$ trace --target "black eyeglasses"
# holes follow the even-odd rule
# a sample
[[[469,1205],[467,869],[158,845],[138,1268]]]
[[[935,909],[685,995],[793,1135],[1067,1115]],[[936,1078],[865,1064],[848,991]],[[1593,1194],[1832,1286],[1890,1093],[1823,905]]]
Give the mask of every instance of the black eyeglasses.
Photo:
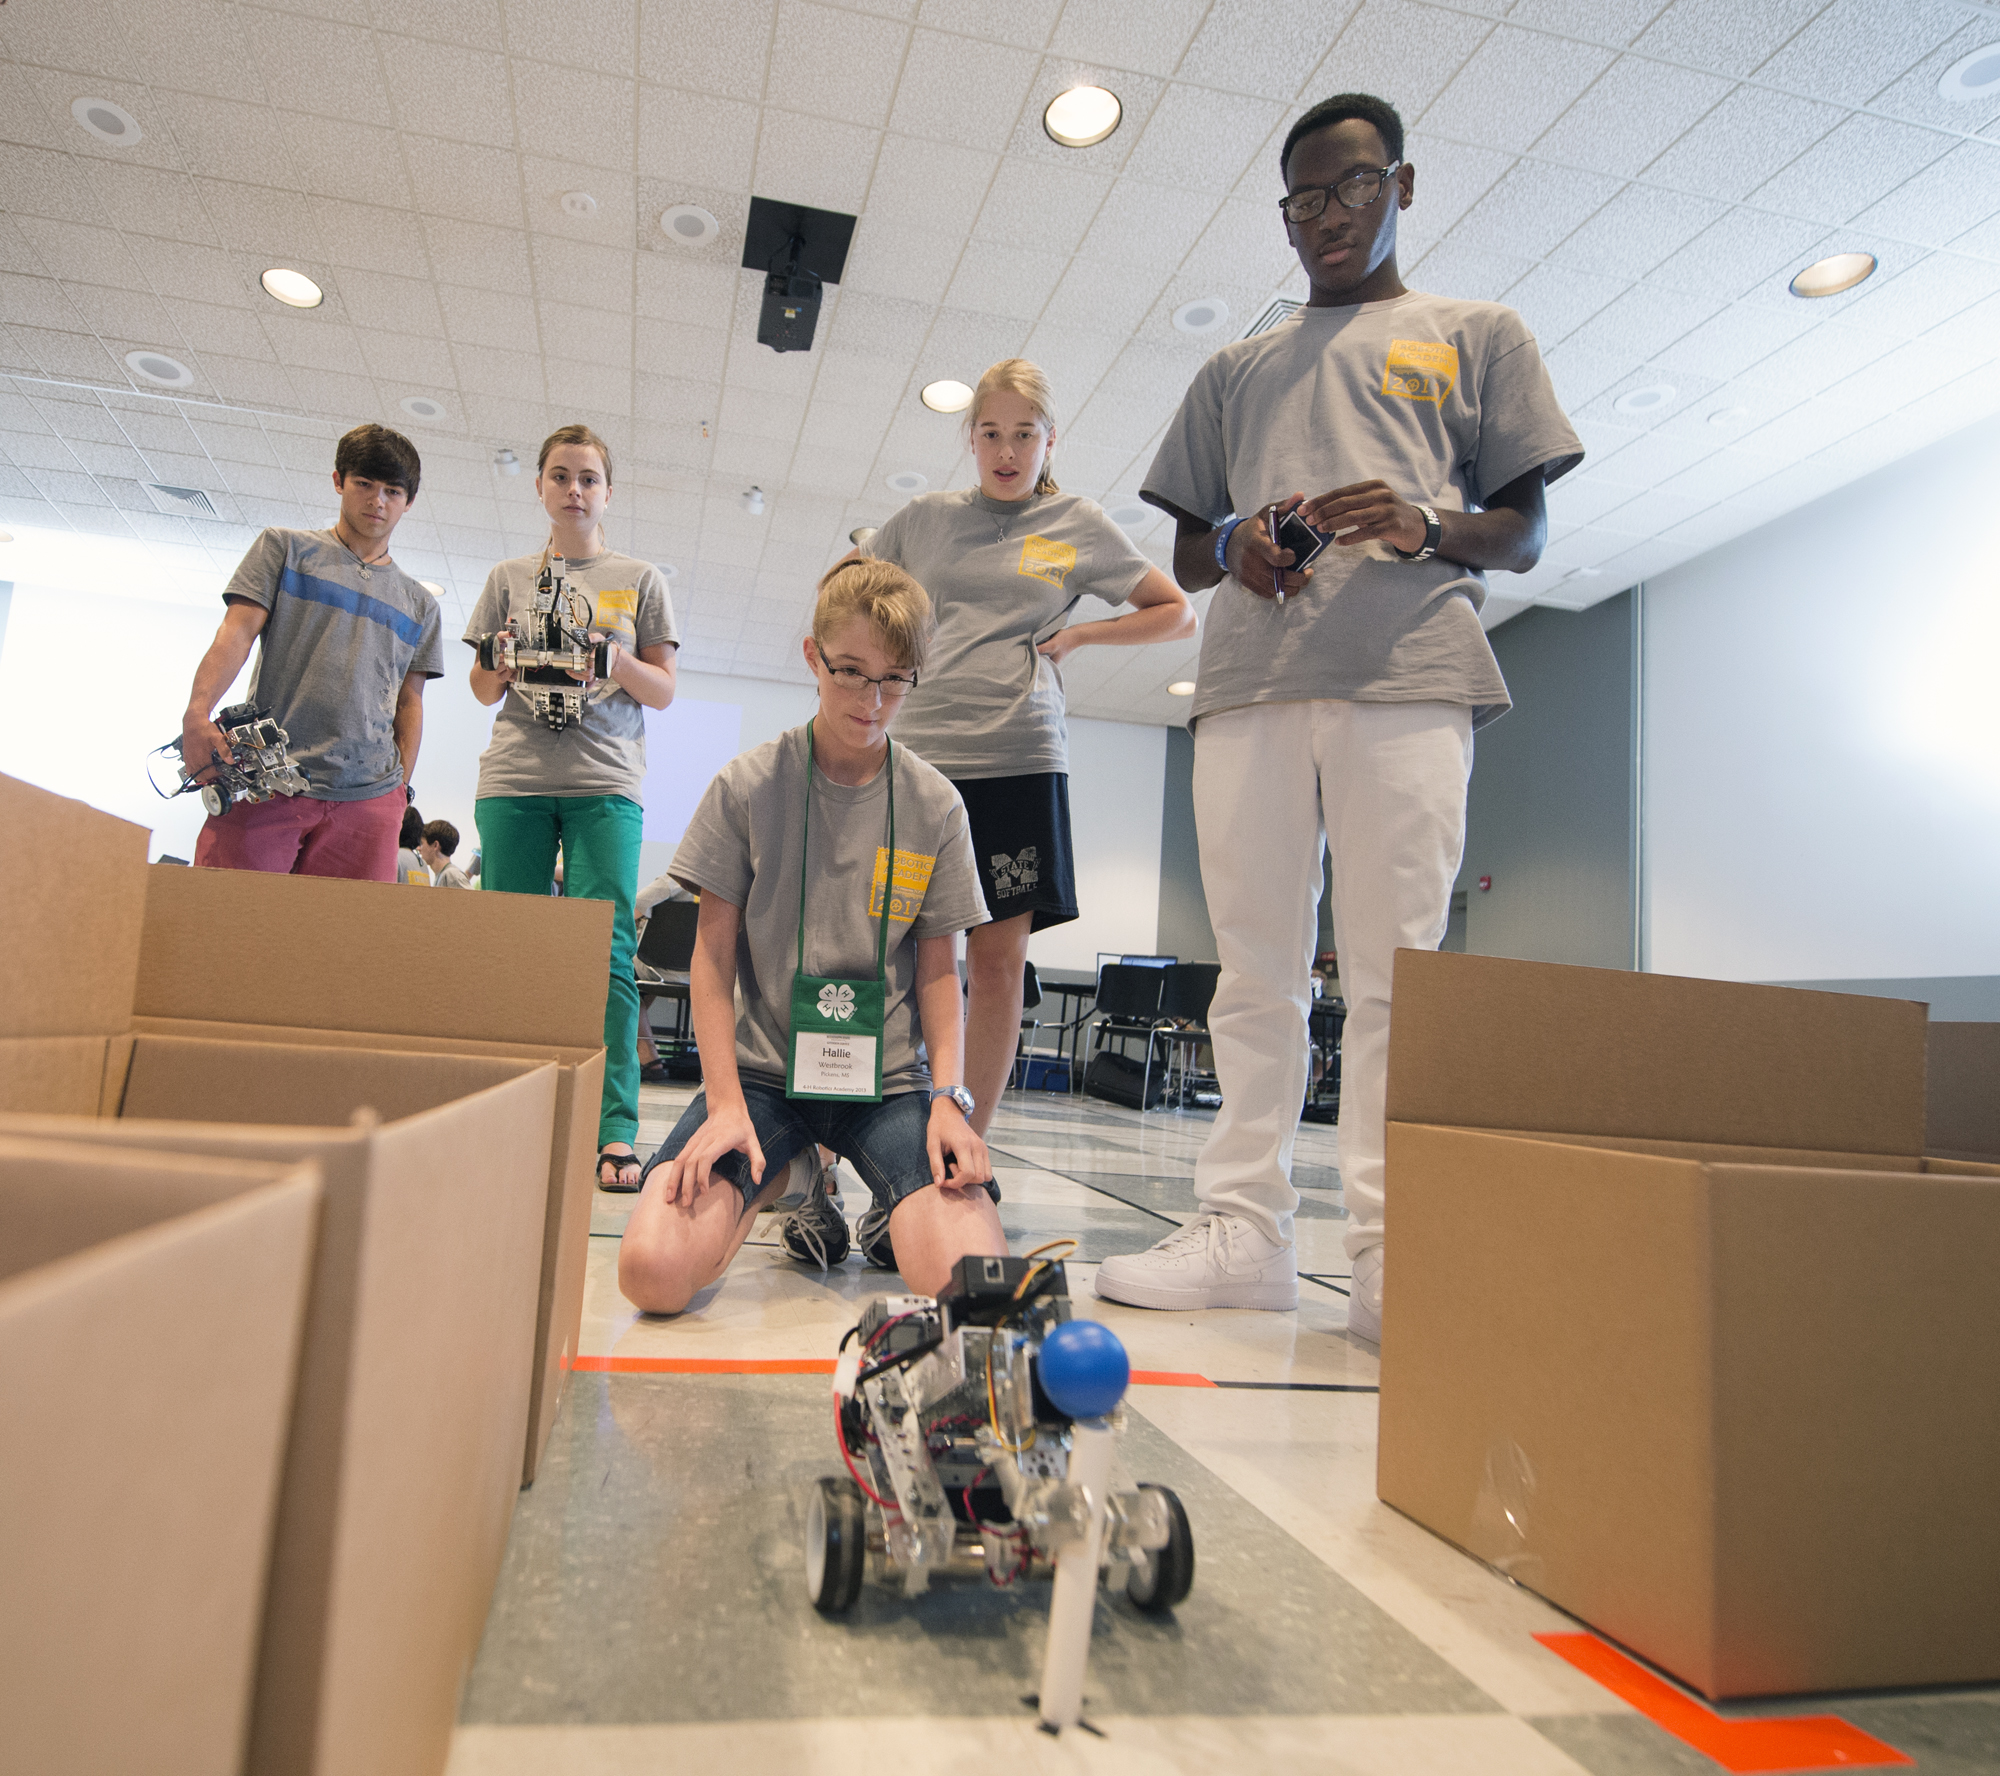
[[[1332,185],[1311,187],[1289,194],[1278,202],[1286,221],[1297,225],[1311,220],[1323,214],[1329,195],[1335,197],[1342,207],[1353,210],[1365,209],[1376,200],[1385,184],[1403,163],[1399,161],[1385,167],[1352,173]]]
[[[916,675],[887,674],[879,678],[870,677],[855,667],[826,667],[827,672],[840,686],[858,696],[864,696],[870,687],[876,689],[884,701],[897,701],[917,686]]]

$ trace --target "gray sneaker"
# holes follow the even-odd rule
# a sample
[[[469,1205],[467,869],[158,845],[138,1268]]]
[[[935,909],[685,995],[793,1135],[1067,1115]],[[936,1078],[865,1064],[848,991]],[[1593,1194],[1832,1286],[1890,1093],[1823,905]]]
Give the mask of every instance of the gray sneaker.
[[[823,1272],[845,1261],[850,1251],[850,1232],[841,1210],[832,1168],[826,1168],[807,1191],[804,1206],[782,1219],[779,1229],[779,1243],[787,1255],[799,1263],[814,1266]]]
[[[889,1231],[889,1215],[878,1205],[872,1205],[859,1219],[855,1229],[855,1235],[866,1265],[872,1268],[894,1270],[898,1269]]]

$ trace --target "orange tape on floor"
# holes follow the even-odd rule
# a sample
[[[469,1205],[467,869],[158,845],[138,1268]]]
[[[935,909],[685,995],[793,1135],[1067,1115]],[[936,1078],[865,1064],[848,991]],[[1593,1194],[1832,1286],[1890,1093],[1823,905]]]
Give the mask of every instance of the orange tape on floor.
[[[833,1359],[731,1359],[625,1356],[588,1356],[575,1358],[570,1365],[573,1372],[628,1374],[833,1374],[836,1365]],[[1133,1371],[1130,1378],[1133,1385],[1173,1387],[1213,1388],[1217,1384],[1202,1375],[1189,1372]]]
[[[1585,1633],[1541,1633],[1535,1639],[1686,1744],[1738,1776],[1847,1768],[1913,1766],[1914,1760],[1836,1716],[1753,1719],[1722,1718],[1599,1638]]]

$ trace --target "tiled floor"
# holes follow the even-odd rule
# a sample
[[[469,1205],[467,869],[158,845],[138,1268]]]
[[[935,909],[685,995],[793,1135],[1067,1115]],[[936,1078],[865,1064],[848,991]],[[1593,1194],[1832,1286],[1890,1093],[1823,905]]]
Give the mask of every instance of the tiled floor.
[[[1048,1590],[939,1581],[918,1601],[872,1585],[846,1621],[822,1620],[806,1601],[800,1531],[805,1489],[836,1467],[824,1375],[581,1373],[571,1378],[541,1477],[522,1497],[484,1644],[466,1689],[450,1776],[622,1776],[628,1772],[870,1772],[946,1764],[1076,1772],[1306,1771],[1394,1776],[1650,1776],[1718,1769],[1532,1639],[1578,1625],[1375,1501],[1376,1356],[1344,1333],[1347,1277],[1334,1132],[1307,1124],[1299,1139],[1301,1303],[1297,1313],[1151,1314],[1096,1301],[1089,1286],[1099,1259],[1145,1245],[1193,1213],[1192,1174],[1208,1118],[1041,1096],[1008,1098],[991,1131],[1005,1226],[1017,1250],[1062,1235],[1080,1242],[1068,1269],[1077,1309],[1114,1325],[1138,1370],[1205,1376],[1218,1387],[1135,1386],[1123,1456],[1135,1477],[1170,1484],[1186,1503],[1197,1541],[1197,1581],[1169,1619],[1146,1618],[1120,1597],[1099,1604],[1085,1711],[1105,1737],[1040,1735],[1020,1697],[1036,1687]],[[828,1359],[862,1301],[899,1285],[854,1257],[828,1277],[799,1268],[776,1251],[768,1217],[725,1280],[673,1321],[639,1317],[615,1289],[617,1244],[632,1198],[598,1196],[582,1349],[584,1356]],[[1924,1776],[2000,1772],[2000,1690],[1814,1701],[1914,1757]],[[663,1139],[692,1088],[646,1088],[640,1148]]]

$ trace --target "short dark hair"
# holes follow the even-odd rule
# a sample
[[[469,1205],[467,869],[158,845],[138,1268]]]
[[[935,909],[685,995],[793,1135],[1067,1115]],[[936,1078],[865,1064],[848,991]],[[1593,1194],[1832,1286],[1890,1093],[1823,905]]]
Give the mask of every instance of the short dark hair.
[[[447,820],[439,819],[426,823],[422,829],[421,837],[434,846],[448,858],[454,854],[460,842],[459,830]]]
[[[423,817],[413,805],[405,807],[399,835],[399,848],[413,851],[424,832]]]
[[[417,449],[407,437],[389,428],[371,423],[354,427],[337,442],[334,471],[343,478],[350,474],[404,488],[409,501],[414,502],[420,485],[421,463]]]
[[[1314,105],[1292,125],[1284,141],[1280,158],[1281,180],[1288,180],[1289,158],[1295,146],[1303,137],[1348,120],[1360,120],[1372,125],[1378,132],[1392,161],[1401,162],[1404,152],[1404,127],[1399,114],[1391,104],[1377,96],[1361,93],[1347,93],[1333,96]]]

